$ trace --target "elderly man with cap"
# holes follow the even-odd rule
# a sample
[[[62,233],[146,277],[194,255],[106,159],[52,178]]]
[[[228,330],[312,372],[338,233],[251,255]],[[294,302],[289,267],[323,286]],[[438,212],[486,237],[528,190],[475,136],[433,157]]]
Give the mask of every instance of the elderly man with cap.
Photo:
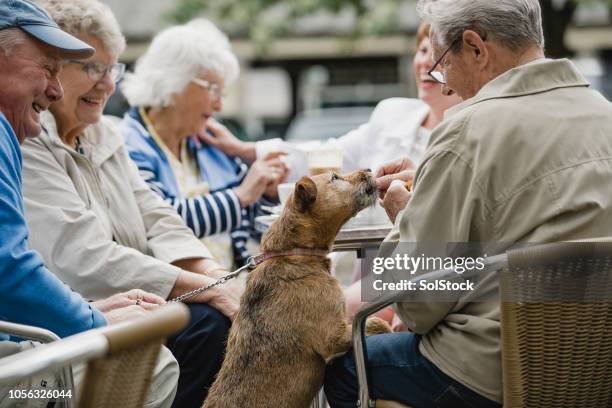
[[[393,252],[383,248],[380,255],[410,254],[408,246],[395,243],[492,243],[502,250],[513,243],[541,243],[612,236],[612,105],[590,86],[570,61],[545,59],[541,12],[538,0],[419,0],[419,9],[423,18],[431,23],[430,37],[435,62],[429,73],[448,94],[455,92],[464,102],[446,111],[444,121],[434,130],[423,159],[416,172],[412,192],[392,180],[410,176],[400,161],[382,167],[378,181],[387,211],[397,221],[388,239]],[[485,275],[474,292],[458,291],[443,301],[397,302],[394,308],[412,332],[375,336],[367,340],[373,398],[399,401],[411,406],[462,407],[500,406],[502,400],[499,300],[475,302],[476,297],[497,294],[499,285],[494,275]],[[357,398],[354,360],[348,355],[335,361],[327,372],[326,391],[332,407],[353,407]],[[407,277],[398,271],[390,271],[396,281]]]
[[[137,289],[96,302],[88,303],[46,269],[39,255],[28,248],[28,230],[24,217],[21,179],[22,159],[20,145],[27,137],[35,137],[41,132],[39,114],[64,95],[58,76],[64,60],[87,58],[96,51],[83,42],[62,31],[46,12],[32,3],[22,0],[0,0],[0,319],[45,328],[63,337],[94,328],[141,316],[164,302],[160,297]],[[168,350],[163,348],[155,372],[147,407],[169,407],[175,396],[178,377],[178,365]],[[16,343],[3,340],[0,344],[0,357],[33,346],[30,342]],[[56,379],[48,376],[35,382],[20,384],[10,388],[28,389],[40,388],[42,383],[53,388]],[[8,399],[7,390],[0,389],[0,408],[25,402]],[[24,406],[46,406],[47,401],[41,399],[27,402]],[[75,384],[82,378],[82,366],[75,368]]]

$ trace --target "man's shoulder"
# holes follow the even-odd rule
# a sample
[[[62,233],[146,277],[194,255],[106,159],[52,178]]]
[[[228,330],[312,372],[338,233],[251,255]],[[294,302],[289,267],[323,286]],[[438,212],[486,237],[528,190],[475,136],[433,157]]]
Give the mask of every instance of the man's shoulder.
[[[445,116],[444,120],[432,131],[429,144],[426,152],[426,156],[443,151],[452,152],[458,155],[466,154],[466,147],[465,140],[467,136],[466,128],[472,119],[473,112],[469,107],[452,115]]]
[[[600,94],[585,87],[566,87],[535,94],[485,100],[470,106],[457,114],[455,120],[463,123],[466,143],[485,146],[489,150],[506,150],[510,145],[514,148],[536,149],[546,143],[546,139],[557,139],[563,145],[581,142],[577,136],[589,130],[612,126],[612,105]]]

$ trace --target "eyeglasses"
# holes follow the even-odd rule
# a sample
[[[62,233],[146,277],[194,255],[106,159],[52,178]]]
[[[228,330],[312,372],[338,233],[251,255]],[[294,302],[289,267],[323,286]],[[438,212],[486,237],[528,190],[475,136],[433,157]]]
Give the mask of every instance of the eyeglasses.
[[[200,78],[195,78],[191,80],[193,81],[192,82],[201,87],[209,91],[215,98],[220,99],[225,96],[225,94],[223,88],[219,85]]]
[[[445,85],[446,81],[445,74],[440,71],[436,71],[437,66],[439,65],[446,55],[455,45],[460,40],[458,39],[452,43],[435,63],[432,67],[427,73],[433,79],[440,84]]]
[[[75,60],[69,60],[68,62],[70,63],[82,65],[84,70],[92,81],[100,81],[104,76],[108,74],[113,82],[118,82],[123,76],[125,72],[126,66],[122,63],[118,63],[110,65],[106,65],[102,63],[98,62],[86,62]]]

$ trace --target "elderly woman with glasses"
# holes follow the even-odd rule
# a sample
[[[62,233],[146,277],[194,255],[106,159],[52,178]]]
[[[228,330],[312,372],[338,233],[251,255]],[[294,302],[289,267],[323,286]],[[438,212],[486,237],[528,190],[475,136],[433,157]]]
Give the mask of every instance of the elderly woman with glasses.
[[[284,163],[277,157],[268,158],[254,162],[249,169],[241,160],[227,155],[216,148],[201,142],[196,135],[206,132],[214,114],[221,110],[223,88],[235,80],[238,74],[238,62],[231,50],[227,37],[208,20],[198,19],[185,25],[172,27],[158,34],[153,40],[149,48],[136,64],[135,72],[126,76],[121,87],[132,107],[125,117],[120,127],[132,158],[138,166],[141,175],[151,188],[173,206],[196,235],[202,238],[213,254],[227,266],[244,264],[248,256],[246,247],[253,218],[260,204],[274,205],[270,200],[275,198],[277,184],[282,181],[285,171]]]
[[[24,190],[26,214],[31,231],[31,244],[43,257],[46,263],[65,283],[88,299],[97,300],[138,286],[167,300],[214,282],[224,271],[207,249],[184,224],[173,208],[158,197],[143,181],[125,149],[123,138],[112,121],[101,114],[125,68],[117,59],[126,45],[115,18],[109,8],[96,0],[40,0],[41,4],[63,29],[95,48],[97,53],[83,61],[67,61],[58,77],[64,88],[64,98],[50,106],[49,112],[40,112],[43,134],[37,139],[28,141],[23,145],[24,165]],[[182,332],[168,339],[167,345],[179,362],[180,372],[178,389],[174,405],[182,407],[199,407],[221,363],[230,320],[237,312],[242,286],[235,281],[201,293],[187,300],[192,322]]]

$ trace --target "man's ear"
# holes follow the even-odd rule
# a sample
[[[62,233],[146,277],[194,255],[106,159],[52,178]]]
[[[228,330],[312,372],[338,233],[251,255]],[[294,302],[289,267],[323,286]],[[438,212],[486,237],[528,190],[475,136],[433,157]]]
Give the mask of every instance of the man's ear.
[[[317,186],[311,178],[304,176],[297,182],[294,191],[294,195],[293,199],[296,207],[300,212],[304,212],[308,211],[313,203],[315,202],[317,194]]]
[[[488,49],[483,38],[477,33],[471,30],[466,30],[463,34],[463,45],[466,50],[471,54],[473,58],[483,61],[488,58]]]

